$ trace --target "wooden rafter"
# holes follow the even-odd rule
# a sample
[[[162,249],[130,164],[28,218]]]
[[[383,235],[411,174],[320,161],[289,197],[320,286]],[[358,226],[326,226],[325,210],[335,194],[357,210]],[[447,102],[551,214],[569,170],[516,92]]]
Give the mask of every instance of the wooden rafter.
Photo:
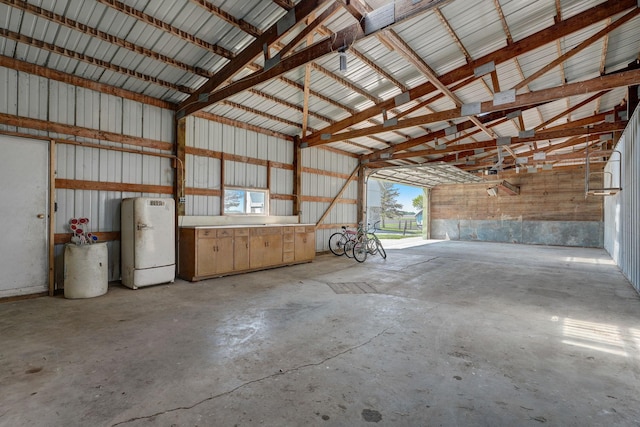
[[[228,84],[226,88],[233,88],[223,98],[212,97],[211,92],[217,89],[225,82],[252,61],[263,52],[264,46],[270,46],[287,34],[291,27],[284,31],[275,23],[265,31],[231,61],[218,71],[215,77],[208,80],[193,94],[180,105],[179,115],[189,115],[225,98],[239,91],[233,89],[234,84]],[[294,26],[304,20],[319,7],[323,5],[328,0],[303,0],[294,8],[295,20]],[[273,74],[273,70],[280,69],[283,63],[295,62],[294,58],[300,58],[299,54],[294,54],[280,62],[270,70],[257,73],[236,83],[251,81],[250,77],[257,75]],[[242,86],[242,91],[256,85],[252,84],[248,86]]]
[[[164,55],[92,27],[34,5],[22,0],[0,0],[0,2],[63,26],[83,33],[104,41],[167,64],[188,72],[208,78],[214,77],[215,73],[178,61],[171,57]],[[205,0],[189,0],[204,8],[215,15],[255,36],[259,36],[261,32],[254,27],[242,20],[237,19]],[[333,4],[323,14],[323,20],[329,17],[339,7]],[[292,108],[292,104],[275,97],[269,97],[272,101]],[[333,123],[331,119],[317,115],[315,116],[328,123]],[[267,97],[267,95],[256,91],[252,91],[259,96]]]
[[[626,14],[616,21],[608,25],[604,28],[582,42],[569,51],[564,54],[561,54],[561,49],[559,45],[558,46],[559,57],[549,63],[513,87],[515,90],[522,88],[552,69],[560,65],[570,58],[591,45],[598,40],[604,37],[617,28],[639,15],[640,15],[640,8],[637,8],[630,11]],[[564,72],[562,69],[563,76],[564,78]]]
[[[597,93],[589,97],[583,101],[575,105],[556,115],[544,122],[535,127],[534,130],[542,129],[559,119],[584,106],[600,98],[611,90],[605,90]]]
[[[373,102],[379,102],[380,100],[372,95],[368,92],[355,84],[346,79],[341,77],[321,66],[315,63],[311,63],[311,67],[315,70],[334,80],[343,86],[369,100]]]
[[[196,45],[202,48],[212,52],[224,58],[231,59],[235,56],[234,53],[220,46],[206,41],[186,32],[150,15],[125,4],[117,0],[94,0],[97,2],[108,6],[121,13],[125,14],[149,25],[171,34],[183,40]]]
[[[295,5],[292,0],[272,0],[273,2],[274,3],[286,10],[288,11],[294,8]]]
[[[516,101],[508,104],[495,106],[492,101],[481,102],[481,113],[487,113],[504,109],[522,107],[534,104],[542,103],[571,96],[585,94],[598,90],[627,86],[640,82],[640,70],[632,70],[575,83],[571,83],[556,87],[523,94],[516,96]],[[336,134],[317,142],[309,143],[310,146],[333,142],[348,138],[353,138],[365,136],[377,133],[454,119],[461,116],[460,108],[450,109],[436,113],[399,120],[397,124],[385,126],[381,125]]]
[[[22,0],[0,0],[0,3],[5,4],[60,25],[126,49],[144,56],[149,57],[182,70],[208,78],[214,76],[214,73],[208,71],[198,67],[184,63],[173,58],[159,53],[140,45],[135,44],[126,40],[89,26],[69,18],[34,5]]]
[[[364,54],[360,52],[354,48],[350,48],[348,53],[353,55],[370,68],[397,87],[403,92],[407,91],[409,88],[404,84],[397,79],[390,73],[388,72],[371,60]]]
[[[176,109],[178,105],[146,95],[102,83],[48,68],[0,55],[0,67],[4,67],[49,79],[99,92],[116,96],[154,106],[171,110]]]
[[[511,44],[505,47],[440,76],[441,82],[447,86],[473,75],[474,69],[492,61],[496,64],[511,60],[524,53],[531,51],[590,25],[601,21],[633,7],[637,5],[635,0],[618,0],[605,2],[553,25],[532,35]],[[317,134],[308,135],[306,142],[320,140],[320,134],[332,134],[366,120],[379,114],[384,110],[388,110],[395,107],[396,99],[389,99],[323,129]],[[409,90],[409,98],[413,100],[432,92],[436,88],[430,83],[425,83]]]
[[[427,134],[419,137],[413,138],[404,142],[396,144],[387,149],[380,150],[368,155],[363,156],[362,159],[368,161],[372,161],[384,154],[393,154],[413,148],[434,141],[445,138],[447,133],[445,129],[436,131],[427,133]],[[507,110],[487,114],[482,118],[488,123],[495,120],[499,120],[511,111]],[[463,133],[475,127],[474,123],[470,121],[465,121],[456,125],[458,133]],[[450,141],[451,144],[463,139],[477,131],[472,131],[463,136],[457,137]],[[489,128],[500,123],[489,124]]]
[[[470,54],[462,42],[449,22],[443,14],[439,7],[434,8],[434,12],[441,22],[442,24],[447,30],[456,44],[459,48],[465,57],[468,63],[473,59]]]
[[[14,41],[32,46],[76,60],[103,68],[131,77],[187,94],[194,92],[191,88],[173,83],[168,81],[117,65],[107,61],[65,48],[6,29],[0,27],[0,35]]]
[[[232,25],[251,35],[255,37],[259,37],[262,32],[256,27],[242,19],[239,19],[228,13],[219,7],[212,4],[206,0],[188,0],[194,3],[203,8],[212,14]]]
[[[359,0],[338,0],[341,5],[351,14],[356,21],[361,22],[363,21],[365,15],[372,10],[367,4],[362,2]]]
[[[307,19],[305,28],[302,29],[287,45],[279,47],[279,54],[281,58],[285,57],[304,40],[306,40],[306,45],[309,46],[313,43],[313,36],[315,32],[319,31],[321,24],[334,15],[339,10],[339,6],[336,4],[330,4],[316,19]],[[316,14],[312,13],[311,12],[310,17]]]
[[[493,0],[496,11],[497,11],[500,18],[507,42],[508,45],[511,45],[513,43],[513,39],[507,22],[501,6],[499,0]]]
[[[556,139],[582,135],[610,133],[610,132],[624,130],[627,123],[625,120],[620,122],[608,123],[601,124],[588,128],[581,127],[551,131],[547,131],[531,138],[512,138],[512,144],[527,143],[542,139]],[[394,158],[434,156],[462,152],[479,149],[494,149],[498,147],[496,140],[490,140],[481,142],[447,146],[445,149],[439,149],[431,148],[427,149],[395,154]]]
[[[456,106],[461,107],[463,103],[458,96],[453,93],[446,85],[441,82],[439,77],[435,72],[394,30],[386,30],[383,34],[389,44],[398,52],[423,73],[434,86],[454,102]],[[470,120],[491,137],[495,135],[488,129],[474,116],[470,116]]]

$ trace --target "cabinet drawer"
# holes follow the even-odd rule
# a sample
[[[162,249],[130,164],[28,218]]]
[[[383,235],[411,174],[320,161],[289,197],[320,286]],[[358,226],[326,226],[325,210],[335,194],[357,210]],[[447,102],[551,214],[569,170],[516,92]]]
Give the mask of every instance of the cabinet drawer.
[[[294,250],[294,241],[288,242],[285,241],[285,243],[283,243],[283,252],[293,252]]]
[[[295,256],[294,252],[285,252],[287,253],[283,253],[283,262],[292,262],[295,260]]]
[[[197,232],[197,238],[215,238],[216,236],[216,230],[214,229],[198,229]]]
[[[260,227],[258,228],[252,228],[250,232],[252,236],[257,236],[276,235],[280,235],[282,231],[280,227]]]
[[[294,237],[295,237],[294,233],[286,233],[286,231],[283,235],[283,241],[286,242],[294,242]]]
[[[236,237],[245,236],[249,236],[249,229],[245,228],[239,228],[234,231]]]
[[[315,227],[313,226],[296,226],[295,228],[295,232],[298,233],[310,233],[315,232]]]
[[[234,232],[233,229],[218,229],[216,234],[218,238],[228,237],[232,237]]]

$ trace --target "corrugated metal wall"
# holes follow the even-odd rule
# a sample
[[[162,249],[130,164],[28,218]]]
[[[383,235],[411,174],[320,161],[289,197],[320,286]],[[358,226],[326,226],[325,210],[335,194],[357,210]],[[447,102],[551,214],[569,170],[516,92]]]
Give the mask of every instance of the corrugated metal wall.
[[[197,117],[188,117],[186,124],[186,146],[208,151],[209,156],[188,153],[186,157],[186,186],[187,190],[186,215],[220,216],[220,181],[221,155],[230,155],[243,157],[230,157],[224,160],[224,187],[235,187],[270,188],[270,214],[280,216],[293,215],[293,142],[278,138]],[[327,150],[315,148],[302,149],[302,197],[300,222],[305,223],[317,223],[358,163],[357,159]],[[352,224],[356,222],[357,211],[355,202],[357,198],[357,182],[353,180],[323,222],[327,228],[319,227],[316,237],[316,250],[321,251],[328,250],[327,242],[330,234],[340,229],[341,224]],[[201,193],[192,189],[210,191],[215,195]]]
[[[621,162],[617,154],[612,155],[605,169],[614,176],[614,186],[619,176],[622,190],[617,195],[605,197],[605,248],[630,282],[640,293],[640,150],[638,146],[640,142],[640,109],[636,109],[615,149],[621,153]]]
[[[136,136],[173,143],[173,112],[168,110],[40,77],[0,67],[0,113],[3,113],[131,136]],[[117,183],[173,186],[173,171],[170,159],[148,155],[129,153],[56,143],[56,179],[87,181],[90,189],[91,183]],[[115,232],[120,231],[120,203],[123,198],[140,196],[171,197],[170,194],[133,193],[59,188],[55,193],[57,208],[55,215],[55,234],[69,233],[68,220],[76,216],[89,218],[90,231]],[[43,131],[0,125],[1,130],[64,140],[88,142],[105,146],[124,146],[115,143]],[[109,250],[109,280],[120,280],[120,250],[118,241],[108,242]],[[56,283],[62,284],[63,262],[62,257],[63,245],[56,245]],[[159,152],[152,149],[140,148],[140,152]],[[46,165],[34,165],[34,167],[46,167]]]
[[[74,217],[88,217],[92,232],[118,232],[120,228],[120,203],[123,198],[141,196],[172,197],[165,192],[161,194],[99,190],[101,182],[172,187],[174,178],[171,159],[151,155],[161,151],[110,142],[38,130],[0,125],[0,130],[63,140],[100,144],[104,149],[60,143],[56,144],[56,179],[77,183],[81,188],[57,188],[55,194],[57,206],[54,232],[58,235],[69,233],[68,220]],[[0,113],[170,143],[174,143],[174,122],[173,111],[45,78],[0,67]],[[200,118],[188,117],[186,129],[187,146],[235,157],[224,161],[224,182],[226,186],[271,188],[270,214],[281,216],[293,215],[293,143],[288,140]],[[301,222],[316,224],[359,162],[356,158],[323,149],[309,148],[302,151],[302,183]],[[220,215],[221,156],[186,154],[186,189],[215,190],[187,193],[186,215]],[[357,180],[352,180],[318,230],[316,250],[328,251],[327,238],[344,224],[355,224],[357,216]],[[119,240],[109,242],[109,280],[120,279],[120,253]],[[61,288],[63,268],[63,245],[59,244],[55,248],[57,288]],[[137,149],[139,154],[110,150],[106,147],[123,147]]]
[[[317,148],[310,148],[302,150],[302,163],[303,167],[302,184],[301,223],[317,223],[331,203],[329,199],[333,199],[345,185],[346,179],[358,165],[358,159],[341,155],[334,152]],[[342,225],[357,223],[357,180],[352,180],[347,186],[341,197],[341,202],[336,203],[316,232],[316,251],[328,251],[328,240],[330,235],[339,230]],[[306,171],[326,171],[330,174],[320,174]],[[323,226],[333,225],[333,227],[325,228]],[[317,198],[323,198],[320,202]]]

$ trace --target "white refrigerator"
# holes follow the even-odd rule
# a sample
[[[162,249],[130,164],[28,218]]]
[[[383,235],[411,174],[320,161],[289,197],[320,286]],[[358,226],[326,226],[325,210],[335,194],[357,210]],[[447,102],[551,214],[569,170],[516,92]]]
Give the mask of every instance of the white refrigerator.
[[[122,284],[134,290],[140,287],[175,281],[175,203],[173,199],[167,198],[159,198],[139,197],[123,199],[121,210],[121,268]]]

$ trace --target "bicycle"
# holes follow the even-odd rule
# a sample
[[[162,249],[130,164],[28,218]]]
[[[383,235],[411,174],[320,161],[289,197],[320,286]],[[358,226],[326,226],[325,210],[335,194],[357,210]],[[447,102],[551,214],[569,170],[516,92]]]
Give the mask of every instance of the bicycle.
[[[368,230],[359,235],[357,241],[353,246],[353,257],[359,262],[364,262],[366,259],[368,254],[374,255],[379,252],[383,259],[386,259],[386,252],[381,242],[375,234],[376,226],[379,222],[378,220],[373,227],[373,231]]]
[[[358,235],[362,231],[360,223],[357,231],[347,229],[346,225],[341,227],[343,231],[332,234],[329,239],[329,248],[332,253],[337,256],[345,255],[349,258],[353,257],[353,247],[357,240]]]

